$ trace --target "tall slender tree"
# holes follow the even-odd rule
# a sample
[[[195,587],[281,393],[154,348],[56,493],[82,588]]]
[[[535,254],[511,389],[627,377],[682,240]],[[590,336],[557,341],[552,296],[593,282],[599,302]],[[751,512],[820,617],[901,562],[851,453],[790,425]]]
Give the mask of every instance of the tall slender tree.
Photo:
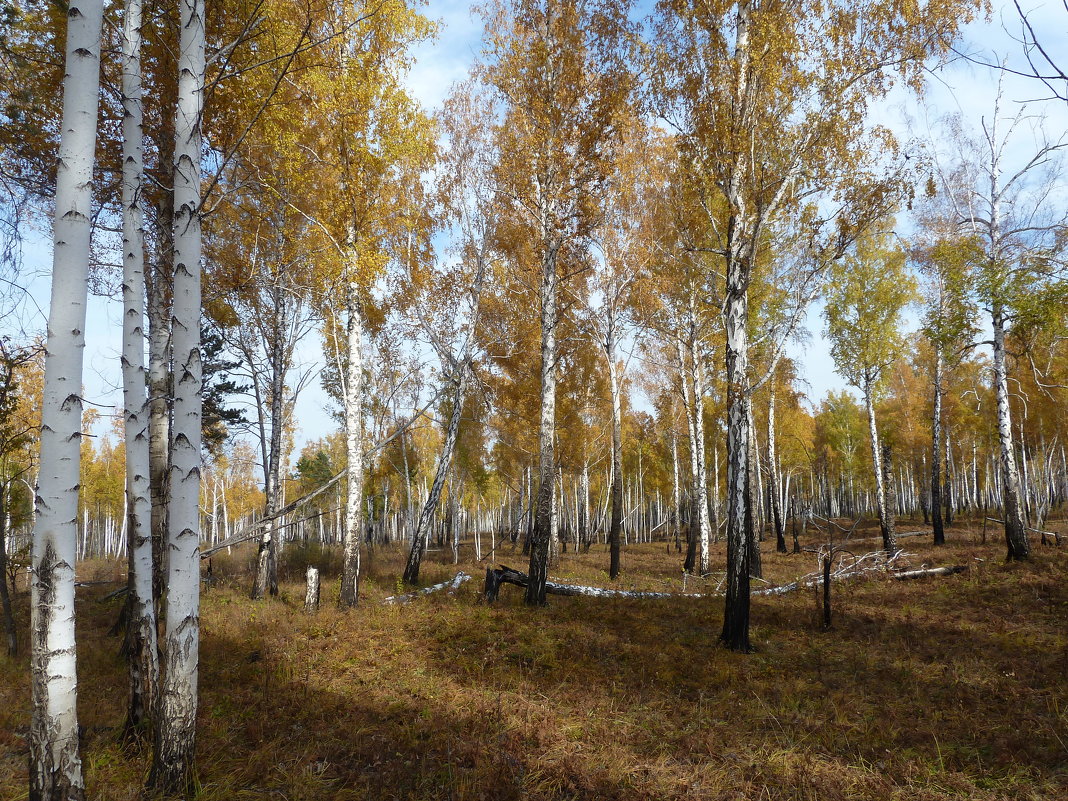
[[[632,85],[629,60],[628,4],[623,0],[598,0],[586,4],[571,0],[497,0],[486,9],[487,49],[484,77],[499,95],[503,106],[498,138],[501,199],[511,209],[538,264],[538,304],[541,330],[538,483],[534,534],[531,542],[527,604],[544,605],[556,483],[556,396],[559,366],[558,339],[565,266],[576,269],[583,260],[591,231],[599,218],[593,200],[606,180]]]
[[[181,0],[178,97],[175,123],[173,288],[171,330],[175,372],[172,421],[170,433],[170,469],[168,495],[166,630],[156,720],[156,734],[150,785],[168,793],[184,793],[193,779],[198,691],[199,646],[201,414],[202,369],[200,355],[201,269],[202,242],[201,231],[201,127],[205,61],[204,0]]]
[[[31,622],[31,655],[30,798],[34,801],[83,799],[85,791],[78,741],[76,648],[74,607],[82,409],[82,375],[90,251],[91,192],[97,125],[103,0],[73,0],[68,8],[60,151],[57,159],[52,284],[46,352],[40,447],[41,451],[32,549]]]
[[[454,225],[456,237],[457,274],[446,277],[446,286],[454,286],[457,279],[464,290],[466,303],[458,315],[454,298],[443,294],[432,302],[414,290],[409,302],[436,308],[458,325],[458,346],[455,352],[435,333],[432,338],[453,388],[449,417],[430,488],[417,522],[403,576],[404,581],[416,584],[426,542],[453,459],[473,366],[482,299],[482,288],[490,265],[496,213],[494,207],[495,184],[493,177],[495,165],[489,149],[494,106],[474,86],[460,85],[448,98],[440,120],[449,141],[441,157],[443,206]]]
[[[1008,560],[1026,560],[1031,554],[1026,530],[1010,398],[1008,337],[1025,332],[1062,308],[1068,280],[1062,259],[1056,257],[1063,246],[1064,215],[1050,210],[1047,198],[1052,179],[1059,169],[1059,155],[1068,143],[1048,140],[1038,126],[1035,146],[1019,165],[1010,165],[1008,146],[1032,120],[1024,108],[1009,116],[1001,110],[1002,96],[1000,90],[991,115],[983,119],[978,137],[968,136],[959,120],[951,123],[951,140],[957,142],[956,169],[946,164],[940,172],[942,187],[952,203],[957,222],[981,242],[982,258],[973,275],[975,294],[981,308],[989,315],[993,335],[989,343],[992,353],[1002,499]]]
[[[723,276],[728,408],[727,590],[722,641],[733,650],[749,651],[749,553],[753,516],[750,504],[748,397],[754,383],[750,375],[749,290],[758,254],[770,223],[791,213],[812,250],[839,251],[863,228],[885,213],[894,193],[886,172],[888,164],[875,155],[893,151],[892,136],[861,124],[867,104],[888,92],[898,69],[912,86],[920,86],[924,59],[946,51],[959,26],[974,14],[979,0],[933,0],[922,5],[888,0],[783,3],[736,2],[693,3],[689,0],[662,0],[658,35],[661,45],[655,84],[661,112],[679,132],[683,156],[703,196],[709,227],[722,263],[709,277]]]
[[[897,551],[892,511],[887,499],[886,473],[883,468],[882,451],[875,415],[875,402],[885,382],[887,368],[900,356],[904,343],[901,331],[902,314],[914,296],[915,284],[908,271],[905,252],[887,234],[870,233],[860,238],[852,251],[831,271],[825,313],[832,357],[839,373],[862,392],[867,416],[872,461],[876,508],[885,552],[892,554]]]
[[[123,349],[122,358],[125,419],[127,537],[128,541],[127,647],[130,687],[126,724],[128,731],[139,731],[148,721],[153,702],[158,674],[156,615],[152,587],[152,559],[149,443],[144,328],[145,304],[144,259],[145,249],[142,206],[143,163],[142,86],[141,52],[142,0],[127,0],[124,11],[122,42],[123,151],[121,197],[123,216]]]

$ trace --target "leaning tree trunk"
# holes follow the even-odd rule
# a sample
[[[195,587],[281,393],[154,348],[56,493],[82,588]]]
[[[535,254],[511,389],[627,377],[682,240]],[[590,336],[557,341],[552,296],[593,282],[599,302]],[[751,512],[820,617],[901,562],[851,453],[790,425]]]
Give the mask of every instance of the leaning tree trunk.
[[[204,81],[205,45],[203,0],[182,0],[180,7],[179,82],[175,127],[174,244],[174,271],[171,328],[175,370],[168,513],[166,631],[156,722],[156,740],[150,785],[166,793],[184,793],[192,782],[195,745],[199,646],[200,521],[199,510],[201,460],[202,372],[200,356],[201,262],[201,133],[200,128]]]
[[[994,377],[996,400],[997,426],[1000,452],[1004,520],[1008,560],[1024,560],[1030,557],[1030,546],[1024,525],[1019,496],[1019,476],[1014,451],[1005,357],[1005,319],[1004,310],[996,304],[992,313]]]
[[[943,362],[940,348],[936,346],[933,381],[932,444],[932,452],[930,486],[930,498],[931,518],[933,525],[934,545],[945,545],[945,537],[942,513],[942,486],[941,481],[942,395]]]
[[[555,249],[550,248],[543,260],[540,288],[541,314],[541,371],[539,437],[539,469],[536,517],[531,541],[529,567],[529,583],[526,589],[525,602],[529,605],[544,605],[553,514],[555,467],[554,445],[556,388],[556,338],[558,290]]]
[[[481,297],[486,265],[484,253],[480,252],[474,277],[469,292],[470,317],[459,356],[456,362],[455,389],[452,409],[444,443],[437,463],[434,480],[416,526],[403,576],[404,581],[411,584],[417,584],[422,559],[428,535],[450,467],[466,397],[467,386],[471,372],[471,351],[480,317]]]
[[[458,433],[470,370],[470,360],[466,358],[457,366],[456,385],[452,408],[444,442],[438,458],[433,483],[418,520],[409,555],[403,575],[403,581],[412,584],[418,583],[421,560],[425,549],[428,533],[440,500],[441,493],[448,475]]]
[[[348,476],[345,508],[344,553],[339,602],[342,608],[353,608],[358,604],[359,590],[363,510],[362,500],[364,479],[362,437],[362,406],[363,402],[362,363],[363,311],[358,294],[359,290],[354,278],[350,281],[347,305],[347,345],[348,361],[346,369],[345,398],[346,441],[348,464]]]
[[[31,800],[83,799],[85,794],[78,740],[76,655],[74,607],[82,411],[81,387],[90,249],[91,190],[98,106],[102,0],[70,0],[68,16],[60,148],[57,160],[52,287],[47,339],[40,445],[40,460],[32,549],[31,622],[31,722],[29,734],[29,796]]]
[[[142,0],[127,0],[124,17],[122,48],[123,54],[122,95],[124,108],[122,177],[124,297],[122,369],[125,414],[125,429],[128,580],[126,645],[130,690],[125,727],[128,734],[139,733],[149,722],[158,676],[157,631],[153,591],[153,559],[151,526],[150,465],[146,371],[144,352],[145,285],[144,276],[144,237],[141,195],[143,182],[141,29],[142,21]]]

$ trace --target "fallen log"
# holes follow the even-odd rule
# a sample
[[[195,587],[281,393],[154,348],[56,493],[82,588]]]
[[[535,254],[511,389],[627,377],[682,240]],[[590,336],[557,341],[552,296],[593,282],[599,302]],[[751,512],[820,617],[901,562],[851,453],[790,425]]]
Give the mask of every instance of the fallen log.
[[[653,598],[701,598],[706,596],[701,594],[614,590],[578,585],[563,584],[546,581],[546,593],[555,595],[612,598],[648,599]],[[507,583],[526,588],[529,582],[527,574],[505,566],[495,568],[487,568],[484,589],[485,600],[490,603],[497,600],[501,584]]]
[[[447,590],[450,595],[454,593],[462,584],[472,578],[467,572],[459,571],[453,579],[415,591],[401,595],[387,597],[381,602],[386,605],[404,604],[419,597],[443,590]]]
[[[910,570],[891,573],[891,577],[897,580],[903,580],[933,576],[942,576],[951,575],[968,571],[968,566],[964,565],[957,565],[944,567],[923,569]]]
[[[1054,537],[1059,545],[1060,535],[1056,532],[1046,531],[1028,526],[1024,526],[1025,530],[1040,534],[1046,536]],[[1003,520],[991,517],[985,517],[985,521],[989,521],[1004,525],[1005,521]]]

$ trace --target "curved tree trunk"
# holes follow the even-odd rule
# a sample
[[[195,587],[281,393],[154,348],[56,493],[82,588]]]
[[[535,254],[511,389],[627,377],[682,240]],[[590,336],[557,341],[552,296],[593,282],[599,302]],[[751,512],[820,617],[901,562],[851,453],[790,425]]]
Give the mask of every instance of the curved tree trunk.
[[[40,459],[32,549],[31,620],[31,722],[29,736],[29,782],[31,799],[83,799],[84,785],[79,749],[76,704],[77,685],[74,605],[82,409],[81,392],[90,244],[91,186],[96,136],[102,14],[102,0],[71,0],[68,13],[60,152],[57,159],[52,286],[47,338],[40,446]]]
[[[425,549],[427,537],[448,475],[458,433],[470,370],[470,362],[466,359],[459,365],[452,408],[444,442],[438,459],[433,482],[417,523],[402,581],[412,584],[418,583],[421,560]]]

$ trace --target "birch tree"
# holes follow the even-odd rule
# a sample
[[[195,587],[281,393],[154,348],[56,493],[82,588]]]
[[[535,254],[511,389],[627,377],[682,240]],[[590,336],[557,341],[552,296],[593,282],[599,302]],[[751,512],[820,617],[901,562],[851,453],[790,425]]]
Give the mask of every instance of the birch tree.
[[[661,113],[679,133],[683,156],[705,200],[708,227],[717,241],[714,248],[722,261],[728,398],[728,492],[727,515],[728,575],[722,641],[733,650],[749,651],[749,547],[753,517],[749,502],[748,407],[751,388],[749,354],[749,286],[765,229],[777,218],[795,209],[814,248],[838,250],[885,211],[894,193],[883,154],[895,151],[890,133],[862,123],[867,105],[890,90],[897,69],[912,87],[920,86],[924,58],[946,51],[959,26],[972,17],[979,3],[975,0],[932,0],[922,4],[880,0],[823,3],[765,4],[752,1],[693,3],[688,0],[662,0],[658,37],[662,46],[655,83]]]
[[[593,201],[605,180],[617,138],[618,127],[632,84],[628,65],[627,4],[621,0],[602,0],[585,4],[570,0],[499,0],[486,9],[487,51],[484,78],[500,97],[503,108],[497,139],[500,156],[499,177],[502,203],[517,217],[538,263],[538,311],[541,325],[538,484],[534,533],[530,551],[529,582],[525,596],[527,604],[544,605],[554,505],[557,461],[554,453],[558,372],[558,327],[561,319],[562,265],[578,265],[597,217]]]
[[[301,101],[314,111],[292,155],[287,178],[304,199],[301,208],[329,240],[332,256],[320,266],[324,291],[319,309],[328,323],[327,338],[341,367],[347,459],[344,554],[339,603],[344,609],[358,604],[364,505],[364,370],[364,345],[373,290],[391,259],[402,257],[411,243],[413,207],[422,197],[419,175],[433,161],[432,125],[403,87],[402,78],[408,62],[407,47],[431,34],[428,21],[403,1],[389,0],[384,3],[340,9],[324,28],[331,34],[329,53],[310,64],[299,79]],[[322,193],[324,175],[338,187],[337,193]]]
[[[875,402],[884,383],[886,370],[902,352],[901,315],[913,298],[916,286],[908,271],[904,251],[893,243],[891,235],[870,233],[859,239],[854,248],[831,273],[826,294],[825,316],[832,357],[839,373],[862,392],[867,416],[872,461],[876,508],[885,552],[892,556],[897,550],[892,512],[888,504],[882,453],[875,412]]]
[[[1000,91],[991,115],[983,118],[978,136],[969,137],[958,122],[953,124],[954,158],[962,175],[957,178],[948,166],[939,171],[943,189],[952,200],[958,224],[980,240],[983,257],[973,275],[976,298],[990,320],[993,338],[988,341],[992,356],[1005,535],[1008,560],[1026,560],[1031,554],[1026,530],[1010,400],[1007,338],[1038,324],[1044,316],[1060,313],[1067,280],[1062,259],[1056,258],[1065,224],[1063,213],[1051,212],[1048,201],[1059,167],[1059,154],[1066,144],[1046,138],[1040,122],[1024,108],[1009,116],[1002,111]],[[1030,133],[1033,141],[1027,156],[1015,163],[1010,163],[1009,146]]]
[[[12,606],[12,593],[9,589],[8,535],[10,530],[27,517],[33,502],[30,483],[37,458],[36,447],[40,422],[43,370],[43,351],[39,343],[17,345],[8,336],[0,336],[0,614],[2,614],[8,655],[15,656],[18,652],[18,632]]]
[[[593,235],[600,258],[592,288],[600,308],[591,312],[590,323],[605,360],[611,397],[611,440],[612,482],[610,490],[611,507],[608,539],[610,554],[609,577],[614,580],[619,576],[621,532],[623,517],[623,456],[621,395],[626,364],[620,361],[619,345],[632,325],[630,309],[639,293],[636,285],[648,271],[648,263],[652,254],[645,237],[647,222],[643,217],[643,203],[652,192],[649,174],[652,164],[650,143],[638,119],[633,119],[623,126],[625,144],[613,167],[601,198],[603,216]]]
[[[127,656],[129,667],[130,691],[126,724],[128,731],[137,731],[147,724],[153,702],[158,672],[156,617],[152,586],[153,559],[152,555],[148,410],[145,359],[144,311],[145,303],[144,261],[145,249],[141,195],[143,180],[142,70],[141,66],[142,28],[142,0],[127,0],[124,11],[122,41],[123,146],[121,200],[123,215],[123,344],[122,363],[125,418],[127,536],[129,570],[127,604]]]
[[[931,344],[933,352],[931,369],[932,389],[931,424],[930,506],[934,545],[944,544],[942,460],[944,456],[943,400],[946,392],[947,376],[970,349],[976,331],[972,322],[977,312],[968,284],[969,278],[982,259],[982,249],[976,237],[961,234],[950,210],[942,202],[936,206],[933,200],[922,215],[911,257],[920,269],[923,280],[922,292],[924,300],[923,333]]]
[[[443,204],[455,230],[457,267],[446,281],[446,292],[456,279],[464,290],[464,303],[458,313],[453,294],[445,294],[433,304],[416,292],[410,300],[415,306],[437,306],[449,322],[439,328],[435,321],[430,324],[437,332],[429,332],[453,388],[450,412],[430,489],[418,518],[403,576],[405,582],[416,584],[427,538],[453,458],[470,381],[480,315],[482,289],[492,256],[491,248],[496,214],[494,203],[495,185],[493,174],[496,166],[489,141],[494,111],[493,104],[472,85],[457,87],[447,100],[440,120],[449,142],[441,157]],[[440,332],[456,326],[458,343],[455,353],[443,339]],[[447,298],[447,305],[442,310],[440,301]],[[418,315],[424,320],[425,310]]]
[[[30,799],[43,801],[84,798],[84,782],[78,744],[76,651],[74,607],[82,411],[81,388],[90,249],[91,191],[98,109],[102,8],[101,0],[73,0],[68,8],[60,150],[57,158],[52,285],[47,337],[40,445],[41,449],[32,550],[31,619],[31,722],[29,734]]]
[[[299,394],[311,382],[312,370],[301,363],[296,349],[315,329],[308,302],[314,274],[314,261],[325,244],[305,218],[291,209],[281,181],[271,187],[256,183],[253,176],[265,167],[249,168],[242,183],[244,191],[213,215],[209,225],[215,234],[209,247],[210,273],[215,296],[205,307],[227,348],[237,359],[234,375],[249,381],[243,390],[251,396],[254,417],[253,429],[259,442],[265,494],[264,518],[267,522],[261,535],[251,596],[254,600],[277,594],[277,547],[281,529],[276,517],[282,502],[282,467],[286,457],[285,432],[292,422],[292,411]]]
[[[200,553],[201,390],[200,329],[201,293],[201,123],[205,63],[204,0],[182,0],[180,10],[179,70],[174,153],[174,242],[171,340],[175,370],[168,492],[166,631],[156,718],[155,746],[149,785],[167,793],[183,793],[192,781],[198,695]]]

